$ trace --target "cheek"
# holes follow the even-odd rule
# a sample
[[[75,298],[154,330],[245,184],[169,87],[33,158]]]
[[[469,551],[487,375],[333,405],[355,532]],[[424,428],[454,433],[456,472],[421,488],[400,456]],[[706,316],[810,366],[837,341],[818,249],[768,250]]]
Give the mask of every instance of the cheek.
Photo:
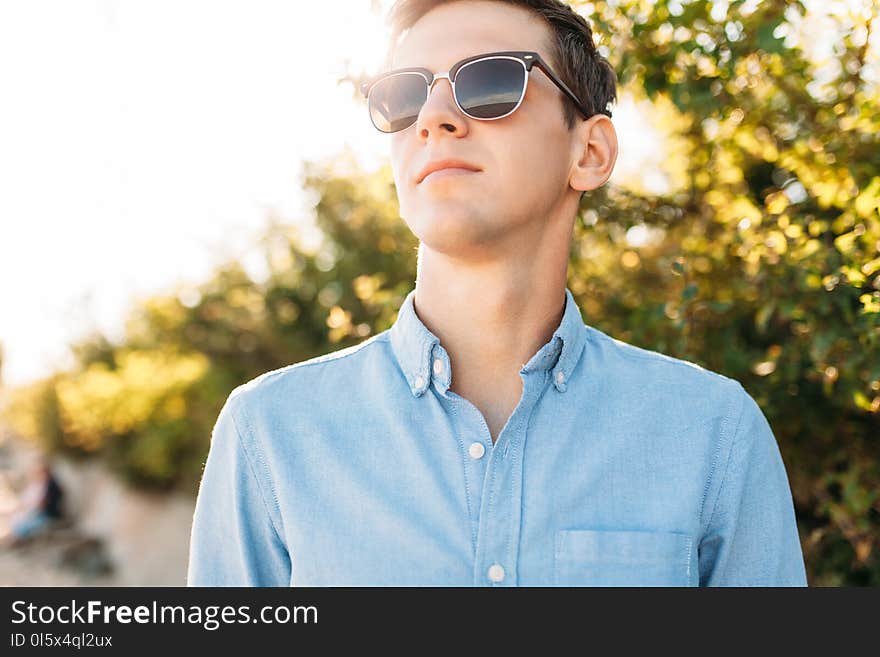
[[[496,161],[498,165],[498,179],[492,182],[499,187],[506,189],[513,200],[525,197],[533,198],[540,197],[553,198],[565,186],[568,164],[566,158],[568,152],[566,144],[560,144],[558,136],[548,131],[533,131],[527,139],[509,139],[501,141],[503,147],[499,152]]]
[[[401,143],[393,137],[392,138],[390,149],[390,160],[392,167],[392,171],[395,183],[399,189],[401,184],[403,175],[403,155]]]

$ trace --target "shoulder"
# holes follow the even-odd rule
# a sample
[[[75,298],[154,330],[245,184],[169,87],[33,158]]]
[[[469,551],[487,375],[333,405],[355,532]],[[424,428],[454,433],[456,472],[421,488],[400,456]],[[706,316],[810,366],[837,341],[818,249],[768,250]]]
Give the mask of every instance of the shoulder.
[[[229,395],[231,401],[240,409],[248,410],[258,404],[264,406],[273,400],[285,401],[288,408],[292,400],[301,401],[311,395],[333,391],[344,394],[346,387],[357,383],[356,375],[385,364],[392,353],[387,329],[356,344],[265,372],[237,386]]]
[[[590,348],[587,367],[603,374],[602,380],[607,396],[623,408],[624,414],[636,414],[651,417],[662,417],[682,427],[705,428],[720,421],[724,425],[733,424],[752,399],[738,380],[689,360],[634,345],[613,337],[586,324]]]
[[[592,326],[586,325],[588,337],[603,355],[610,359],[615,359],[624,369],[637,368],[647,376],[654,377],[660,380],[667,379],[680,383],[689,382],[704,384],[732,385],[738,383],[736,380],[684,358],[680,358],[625,342],[609,335]]]

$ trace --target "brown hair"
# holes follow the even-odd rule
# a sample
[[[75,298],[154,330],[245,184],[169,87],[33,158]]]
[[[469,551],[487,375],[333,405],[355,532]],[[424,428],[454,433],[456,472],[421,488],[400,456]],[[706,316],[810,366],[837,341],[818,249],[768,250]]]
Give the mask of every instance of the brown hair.
[[[586,19],[560,0],[491,0],[524,8],[541,17],[550,28],[552,35],[549,52],[545,58],[554,71],[575,94],[592,114],[601,113],[611,117],[611,112],[607,105],[617,100],[617,76],[606,59],[597,52],[590,26]],[[440,5],[462,0],[397,0],[389,12],[387,21],[391,26],[391,44],[386,61],[391,62],[394,50],[401,35],[432,9]],[[571,130],[580,114],[575,105],[570,99],[561,94],[563,98],[566,127]]]

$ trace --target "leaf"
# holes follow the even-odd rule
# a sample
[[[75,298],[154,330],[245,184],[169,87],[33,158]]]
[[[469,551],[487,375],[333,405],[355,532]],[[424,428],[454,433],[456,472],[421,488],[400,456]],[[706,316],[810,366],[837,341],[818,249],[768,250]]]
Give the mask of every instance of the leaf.
[[[774,36],[773,33],[781,23],[782,19],[771,22],[764,23],[757,29],[757,43],[759,48],[767,53],[780,53],[784,52],[783,39]]]
[[[769,301],[762,306],[755,315],[755,325],[758,331],[763,334],[766,330],[768,322],[776,307],[776,301]]]
[[[875,210],[880,209],[880,176],[876,176],[872,180],[870,184],[857,196],[854,202],[854,208],[857,214],[864,218],[868,218],[875,214]]]

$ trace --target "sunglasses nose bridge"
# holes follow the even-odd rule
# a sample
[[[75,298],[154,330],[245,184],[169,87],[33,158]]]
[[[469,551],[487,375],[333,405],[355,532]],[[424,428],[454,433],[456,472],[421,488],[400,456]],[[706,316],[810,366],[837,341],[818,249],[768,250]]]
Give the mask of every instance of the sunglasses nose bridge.
[[[441,79],[446,79],[450,85],[450,89],[452,93],[453,101],[457,106],[457,100],[455,97],[455,86],[454,82],[450,77],[448,71],[444,73],[437,73],[433,75],[432,79],[428,85],[428,91],[426,97],[426,102],[430,96],[436,82]]]
[[[454,82],[450,77],[448,72],[444,73],[440,73],[434,74],[432,79],[428,85],[428,94],[432,91],[434,84],[440,79],[446,78],[454,90]]]

